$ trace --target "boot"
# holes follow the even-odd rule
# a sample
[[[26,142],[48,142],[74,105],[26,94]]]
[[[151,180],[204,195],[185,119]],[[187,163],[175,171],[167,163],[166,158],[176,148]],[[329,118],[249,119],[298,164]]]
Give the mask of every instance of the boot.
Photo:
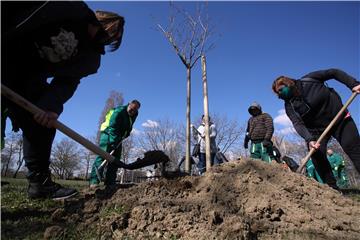
[[[77,190],[70,188],[66,188],[52,181],[50,174],[41,174],[41,173],[29,178],[28,197],[32,199],[41,198],[50,198],[54,200],[60,200],[69,198],[76,195],[78,193]]]

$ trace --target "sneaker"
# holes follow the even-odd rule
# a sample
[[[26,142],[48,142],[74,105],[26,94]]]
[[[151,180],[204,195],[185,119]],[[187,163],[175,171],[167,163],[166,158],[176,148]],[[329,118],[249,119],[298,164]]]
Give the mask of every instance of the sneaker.
[[[29,198],[33,199],[44,198],[50,198],[54,200],[61,200],[69,198],[76,195],[78,193],[77,190],[71,188],[67,188],[60,185],[52,181],[51,178],[47,177],[43,182],[29,182],[28,193]]]

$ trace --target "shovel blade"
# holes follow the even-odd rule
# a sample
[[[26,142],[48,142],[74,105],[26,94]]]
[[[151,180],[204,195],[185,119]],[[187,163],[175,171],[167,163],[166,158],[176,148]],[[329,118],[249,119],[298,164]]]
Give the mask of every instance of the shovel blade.
[[[162,151],[156,150],[153,151],[149,151],[144,154],[144,158],[138,158],[136,161],[129,164],[128,163],[126,167],[123,168],[131,170],[142,168],[148,166],[159,163],[164,163],[169,161],[170,160],[168,156]]]

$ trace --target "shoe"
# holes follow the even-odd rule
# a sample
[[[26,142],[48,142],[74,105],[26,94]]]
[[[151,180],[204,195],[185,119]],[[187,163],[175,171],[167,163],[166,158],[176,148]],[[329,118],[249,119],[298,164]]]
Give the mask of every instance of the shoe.
[[[50,177],[48,177],[43,181],[31,181],[29,182],[28,193],[28,197],[32,199],[45,198],[50,198],[54,200],[61,200],[69,198],[74,196],[78,193],[77,190],[71,188],[67,188],[60,185],[52,181]]]

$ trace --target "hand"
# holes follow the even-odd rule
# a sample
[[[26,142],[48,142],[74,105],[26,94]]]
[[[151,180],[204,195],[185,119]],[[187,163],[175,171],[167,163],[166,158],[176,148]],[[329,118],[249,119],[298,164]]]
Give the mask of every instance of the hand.
[[[49,112],[46,112],[38,113],[34,115],[34,119],[36,122],[44,127],[50,128],[54,128],[55,127],[55,123],[58,118],[58,114],[53,112],[47,111]]]
[[[353,92],[360,93],[360,84],[356,86],[352,89]]]
[[[309,144],[309,149],[314,148],[315,150],[319,149],[320,145],[320,144],[315,141],[310,141]]]

